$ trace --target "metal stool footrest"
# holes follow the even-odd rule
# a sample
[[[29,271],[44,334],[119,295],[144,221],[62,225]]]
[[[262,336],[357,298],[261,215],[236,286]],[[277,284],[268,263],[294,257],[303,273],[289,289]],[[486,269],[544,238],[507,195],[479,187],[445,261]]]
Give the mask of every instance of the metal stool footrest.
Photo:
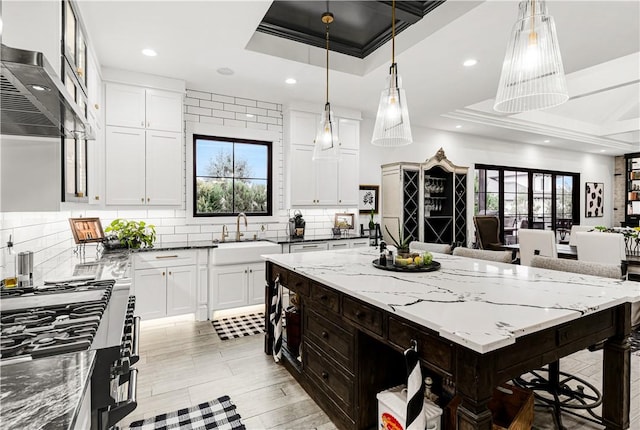
[[[593,410],[602,405],[602,394],[594,385],[579,377],[560,371],[558,361],[550,364],[547,368],[538,369],[517,377],[513,381],[515,385],[532,390],[536,400],[545,406],[552,407],[556,424],[559,429],[563,429],[560,413],[563,412],[603,425],[602,417]],[[589,415],[576,413],[582,410]]]

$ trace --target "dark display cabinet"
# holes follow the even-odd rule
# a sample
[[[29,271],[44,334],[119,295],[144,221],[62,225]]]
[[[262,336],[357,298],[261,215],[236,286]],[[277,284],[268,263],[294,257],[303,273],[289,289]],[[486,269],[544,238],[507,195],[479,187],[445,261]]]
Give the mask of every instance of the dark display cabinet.
[[[427,242],[460,245],[465,245],[467,237],[466,196],[466,187],[468,168],[455,165],[448,160],[441,147],[434,156],[422,163],[395,163],[382,165],[382,191],[383,201],[382,222],[395,237],[398,230],[398,225],[402,226],[404,237]],[[385,230],[384,237],[388,241],[388,235]]]

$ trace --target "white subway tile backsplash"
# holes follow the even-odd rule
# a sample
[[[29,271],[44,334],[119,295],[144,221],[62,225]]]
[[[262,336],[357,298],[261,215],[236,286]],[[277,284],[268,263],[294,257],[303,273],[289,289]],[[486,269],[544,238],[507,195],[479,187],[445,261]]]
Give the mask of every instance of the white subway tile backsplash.
[[[166,235],[175,234],[175,227],[173,226],[169,226],[157,225],[156,223],[155,228],[156,232],[156,236],[159,237]]]
[[[188,241],[213,241],[213,234],[211,233],[197,233],[193,234],[188,234]]]
[[[187,234],[174,234],[172,235],[163,235],[161,239],[162,243],[181,242],[185,242],[189,239]]]
[[[278,118],[282,118],[282,113],[281,111],[273,110],[268,110],[267,112],[267,116]]]
[[[239,112],[246,113],[247,109],[246,106],[225,103],[224,106],[224,110],[230,112]]]
[[[255,108],[247,107],[247,108],[246,112],[252,114],[257,115],[261,115],[266,116],[268,112],[268,110],[263,108]]]
[[[256,116],[252,114],[249,114],[240,112],[236,112],[236,118],[237,120],[241,120],[249,122],[256,122],[257,120]]]
[[[186,94],[187,98],[195,98],[199,99],[210,100],[212,99],[212,95],[209,93],[191,90],[187,89]]]
[[[266,109],[277,110],[278,108],[277,104],[271,103],[258,101],[257,103],[257,107]]]
[[[224,103],[216,101],[211,101],[201,100],[199,106],[201,107],[214,109],[219,110],[223,110],[224,108]]]
[[[183,113],[183,117],[185,121],[194,122],[200,122],[200,118],[198,115],[185,113],[184,115]]]
[[[255,107],[257,106],[257,102],[258,101],[249,99],[235,97],[235,103],[239,105],[241,105],[249,107]]]
[[[234,103],[235,101],[234,97],[216,94],[211,94],[210,96],[212,101],[217,101],[225,103]]]
[[[211,116],[212,112],[212,109],[208,108],[199,107],[193,106],[188,106],[187,109],[187,113],[192,114],[202,115]]]
[[[250,122],[245,126],[250,129],[267,130],[267,124],[260,123],[254,122]]]
[[[235,112],[228,112],[221,110],[213,110],[212,115],[215,117],[230,119],[234,119],[235,117]]]
[[[176,226],[175,229],[175,234],[194,233],[200,233],[201,231],[200,226],[198,225],[192,225],[186,226]]]
[[[257,116],[257,122],[261,123],[272,124],[278,124],[278,119],[265,116]]]
[[[135,220],[144,219],[148,217],[148,213],[147,210],[118,210],[117,213],[118,218],[121,218],[129,220]]]
[[[185,96],[184,101],[185,106],[200,106],[201,99],[186,97]],[[203,102],[205,102],[204,99]]]

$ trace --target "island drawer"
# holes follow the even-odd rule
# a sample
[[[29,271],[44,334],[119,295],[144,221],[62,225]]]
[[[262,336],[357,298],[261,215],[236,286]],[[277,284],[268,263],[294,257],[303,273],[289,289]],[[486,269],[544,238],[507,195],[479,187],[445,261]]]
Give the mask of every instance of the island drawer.
[[[312,281],[311,286],[311,298],[316,301],[327,307],[335,313],[339,313],[340,310],[339,295],[338,293]]]
[[[354,359],[355,341],[353,333],[348,331],[307,308],[305,314],[305,325],[307,338],[318,346],[325,356],[330,357],[343,366],[352,373],[354,369]]]
[[[288,275],[288,279],[285,285],[288,289],[302,295],[307,296],[309,295],[309,280],[299,275],[289,271]]]
[[[271,263],[269,265],[269,271],[267,274],[267,280],[266,278],[267,283],[271,283],[275,281],[278,276],[280,277],[280,281],[282,285],[287,286],[288,284],[288,277],[289,271],[275,264]]]
[[[383,332],[382,325],[383,316],[381,311],[363,303],[354,300],[348,297],[344,296],[343,301],[343,316],[352,321],[359,326],[378,335],[382,336]]]
[[[424,331],[405,323],[390,315],[388,319],[388,339],[391,344],[400,350],[405,350],[411,346],[411,340],[417,340],[418,353],[421,359],[427,362],[429,367],[436,371],[444,371],[449,373],[453,371],[453,346]]]
[[[305,362],[305,368],[313,383],[316,385],[330,397],[334,399],[335,403],[349,416],[351,416],[355,397],[355,386],[353,378],[342,371],[334,364],[330,361],[323,358],[322,354],[309,343],[305,342],[305,348],[303,354],[303,358]]]

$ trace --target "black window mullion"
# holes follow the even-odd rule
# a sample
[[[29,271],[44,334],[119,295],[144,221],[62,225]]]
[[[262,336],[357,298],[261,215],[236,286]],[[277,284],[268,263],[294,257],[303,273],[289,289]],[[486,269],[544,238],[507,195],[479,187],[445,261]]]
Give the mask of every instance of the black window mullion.
[[[505,198],[504,193],[505,189],[504,184],[504,169],[501,168],[499,171],[499,188],[498,186],[499,203],[498,214],[500,223],[500,227],[499,236],[503,244],[504,242],[504,220]]]

